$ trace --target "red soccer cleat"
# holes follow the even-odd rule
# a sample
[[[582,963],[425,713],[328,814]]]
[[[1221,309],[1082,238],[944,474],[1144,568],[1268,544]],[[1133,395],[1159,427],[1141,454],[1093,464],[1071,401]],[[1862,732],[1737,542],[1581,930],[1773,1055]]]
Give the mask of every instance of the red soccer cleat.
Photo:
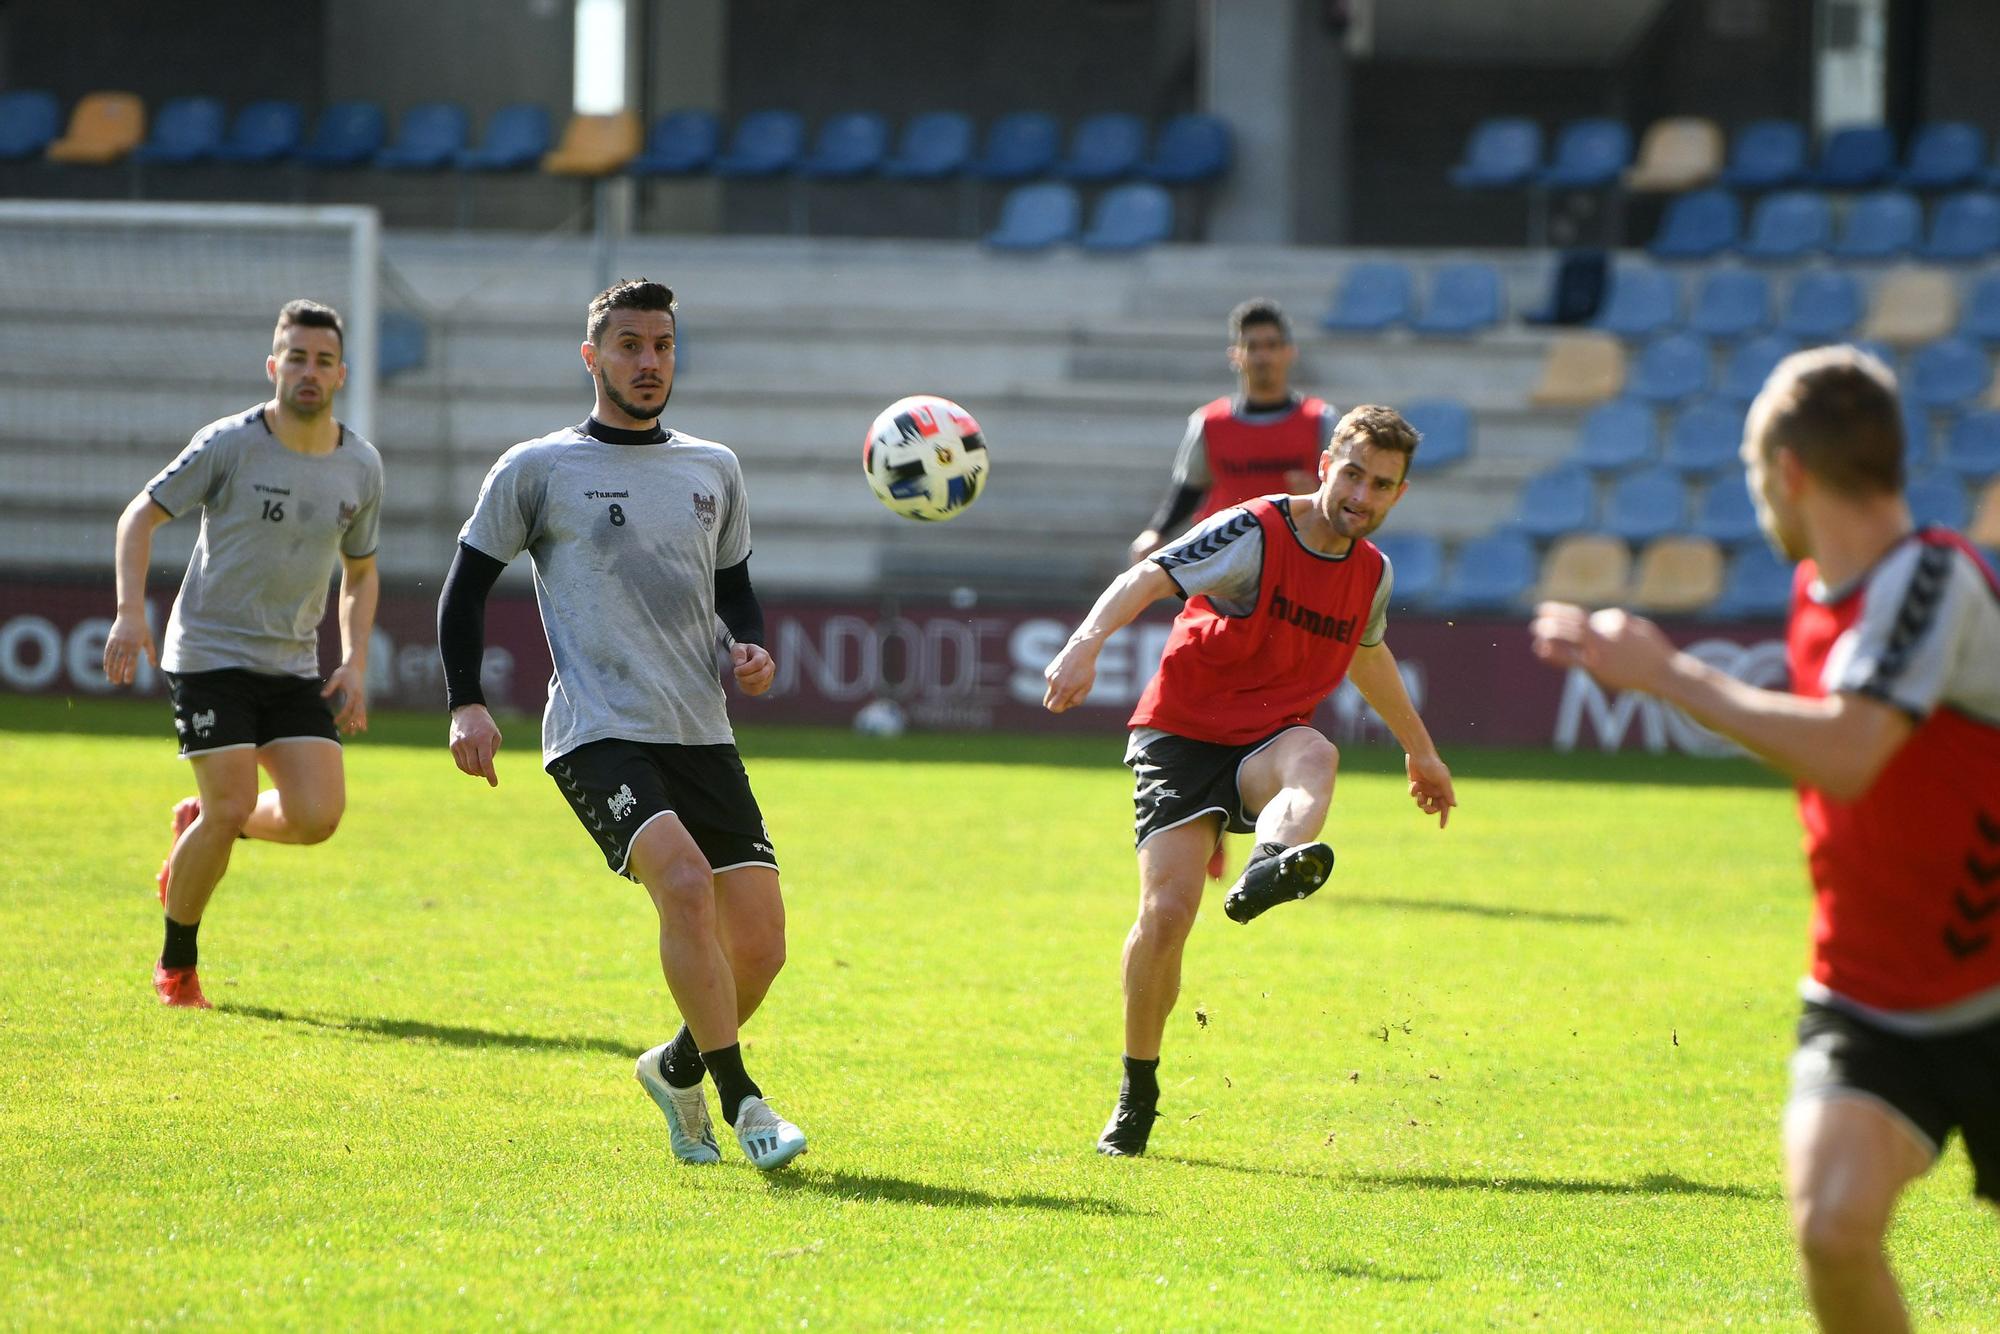
[[[177,845],[180,835],[200,816],[200,805],[197,797],[187,797],[176,803],[171,818],[172,840],[169,857],[164,860],[156,876],[156,881],[159,901],[163,907],[166,901],[170,876],[171,847]]]
[[[210,1009],[212,1004],[204,997],[195,967],[170,969],[156,963],[153,979],[154,990],[163,1006]]]

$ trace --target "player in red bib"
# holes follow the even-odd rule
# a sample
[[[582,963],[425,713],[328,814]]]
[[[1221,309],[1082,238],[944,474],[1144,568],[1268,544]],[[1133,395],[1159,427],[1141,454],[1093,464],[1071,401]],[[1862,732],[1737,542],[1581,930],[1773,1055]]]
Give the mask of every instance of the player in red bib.
[[[1876,359],[1842,346],[1794,354],[1776,369],[1750,411],[1742,454],[1761,523],[1777,550],[1798,563],[1787,644],[1792,691],[1754,689],[1676,651],[1652,623],[1614,610],[1588,616],[1576,606],[1543,604],[1534,623],[1536,653],[1557,666],[1582,666],[1608,688],[1646,690],[1737,741],[1796,780],[1814,898],[1810,964],[1784,1131],[1788,1192],[1811,1303],[1826,1330],[1906,1330],[1909,1325],[1882,1245],[1898,1195],[1930,1166],[1953,1130],[1962,1132],[1976,1172],[1975,1193],[2000,1203],[2000,583],[1961,537],[1939,528],[1915,529],[1903,492],[1903,434],[1894,376]]]
[[[1312,495],[1267,495],[1223,511],[1114,580],[1046,671],[1045,707],[1060,713],[1088,696],[1103,641],[1153,603],[1171,595],[1184,598],[1159,667],[1131,719],[1126,763],[1134,770],[1141,905],[1124,950],[1125,1074],[1115,1111],[1097,1143],[1106,1156],[1142,1154],[1157,1113],[1159,1053],[1165,1025],[1178,996],[1182,952],[1204,891],[1206,865],[1224,830],[1256,834],[1258,842],[1224,909],[1234,921],[1247,922],[1278,903],[1306,897],[1329,878],[1335,854],[1319,836],[1328,814],[1339,753],[1309,722],[1317,706],[1348,676],[1404,747],[1411,796],[1443,825],[1455,800],[1451,777],[1409,698],[1384,637],[1392,571],[1385,556],[1367,540],[1404,493],[1417,433],[1391,409],[1364,405],[1342,417],[1318,462],[1321,485]]]

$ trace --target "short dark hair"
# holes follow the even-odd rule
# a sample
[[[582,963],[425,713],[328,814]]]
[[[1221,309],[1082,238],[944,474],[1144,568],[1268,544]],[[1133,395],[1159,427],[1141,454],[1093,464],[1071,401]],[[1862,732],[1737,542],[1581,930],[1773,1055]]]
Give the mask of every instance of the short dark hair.
[[[288,302],[280,310],[273,335],[273,347],[275,351],[286,329],[295,326],[332,329],[340,343],[344,354],[344,330],[341,318],[335,308],[301,297]]]
[[[1902,491],[1905,478],[1904,429],[1895,375],[1881,360],[1855,347],[1843,345],[1811,349],[1788,356],[1774,369],[1759,398],[1764,408],[1755,446],[1767,462],[1776,448],[1789,449],[1807,470],[1838,494],[1855,497]]]
[[[1347,412],[1339,421],[1327,446],[1329,450],[1350,442],[1366,443],[1376,448],[1401,454],[1405,458],[1403,473],[1406,479],[1421,437],[1402,415],[1392,408],[1379,405],[1360,405]]]
[[[620,280],[593,298],[588,307],[587,322],[587,340],[596,346],[613,312],[620,309],[665,312],[673,316],[676,309],[676,299],[672,289],[651,280],[642,278]]]
[[[1288,343],[1292,341],[1290,324],[1281,307],[1274,301],[1267,298],[1255,298],[1242,302],[1230,312],[1227,324],[1230,343],[1240,343],[1247,327],[1260,324],[1275,327],[1284,341]]]

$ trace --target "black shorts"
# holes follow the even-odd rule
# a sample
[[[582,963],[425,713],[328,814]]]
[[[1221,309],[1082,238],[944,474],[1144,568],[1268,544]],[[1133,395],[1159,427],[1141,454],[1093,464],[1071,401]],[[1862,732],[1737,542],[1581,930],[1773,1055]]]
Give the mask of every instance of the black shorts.
[[[331,706],[320,694],[324,684],[318,679],[266,673],[234,668],[191,673],[165,673],[182,757],[231,749],[260,747],[273,742],[308,738],[341,742]]]
[[[1222,815],[1227,832],[1254,833],[1257,812],[1245,810],[1237,779],[1242,763],[1292,729],[1294,724],[1253,742],[1234,745],[1201,741],[1170,734],[1159,735],[1142,749],[1137,729],[1132,732],[1124,762],[1134,772],[1135,846],[1143,845],[1153,835],[1182,825],[1210,812]]]
[[[737,751],[733,745],[674,745],[607,739],[580,746],[546,765],[547,769],[603,853],[612,872],[630,877],[628,866],[631,844],[642,828],[661,815],[672,813],[681,821],[715,872],[750,866],[777,868],[775,853]]]
[[[1852,1092],[1880,1101],[1910,1124],[1936,1156],[1954,1129],[1962,1132],[1975,1172],[1975,1194],[2000,1203],[2000,1018],[1969,1029],[1931,1037],[1890,1032],[1842,1010],[1808,1001],[1798,1025],[1798,1047],[1793,1057],[1791,1098],[1794,1102]]]

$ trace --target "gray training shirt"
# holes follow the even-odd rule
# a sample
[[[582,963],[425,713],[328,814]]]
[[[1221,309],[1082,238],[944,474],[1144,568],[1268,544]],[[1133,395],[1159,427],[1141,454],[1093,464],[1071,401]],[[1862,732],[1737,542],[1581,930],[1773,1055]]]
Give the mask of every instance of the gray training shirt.
[[[384,471],[379,453],[368,441],[341,426],[339,444],[329,455],[304,454],[287,448],[271,433],[262,405],[205,426],[174,461],[146,485],[151,499],[175,518],[200,505],[201,530],[164,635],[162,669],[182,674],[231,668],[318,679],[317,631],[338,557],[370,557],[376,550]]]
[[[598,441],[574,425],[509,449],[491,469],[459,541],[504,563],[526,550],[533,561],[536,595],[554,665],[543,725],[544,764],[588,743],[609,738],[651,743],[705,745],[734,741],[714,660],[720,629],[714,609],[714,572],[748,559],[750,536],[741,469],[734,453],[722,445],[670,431],[660,444],[615,444]]]

